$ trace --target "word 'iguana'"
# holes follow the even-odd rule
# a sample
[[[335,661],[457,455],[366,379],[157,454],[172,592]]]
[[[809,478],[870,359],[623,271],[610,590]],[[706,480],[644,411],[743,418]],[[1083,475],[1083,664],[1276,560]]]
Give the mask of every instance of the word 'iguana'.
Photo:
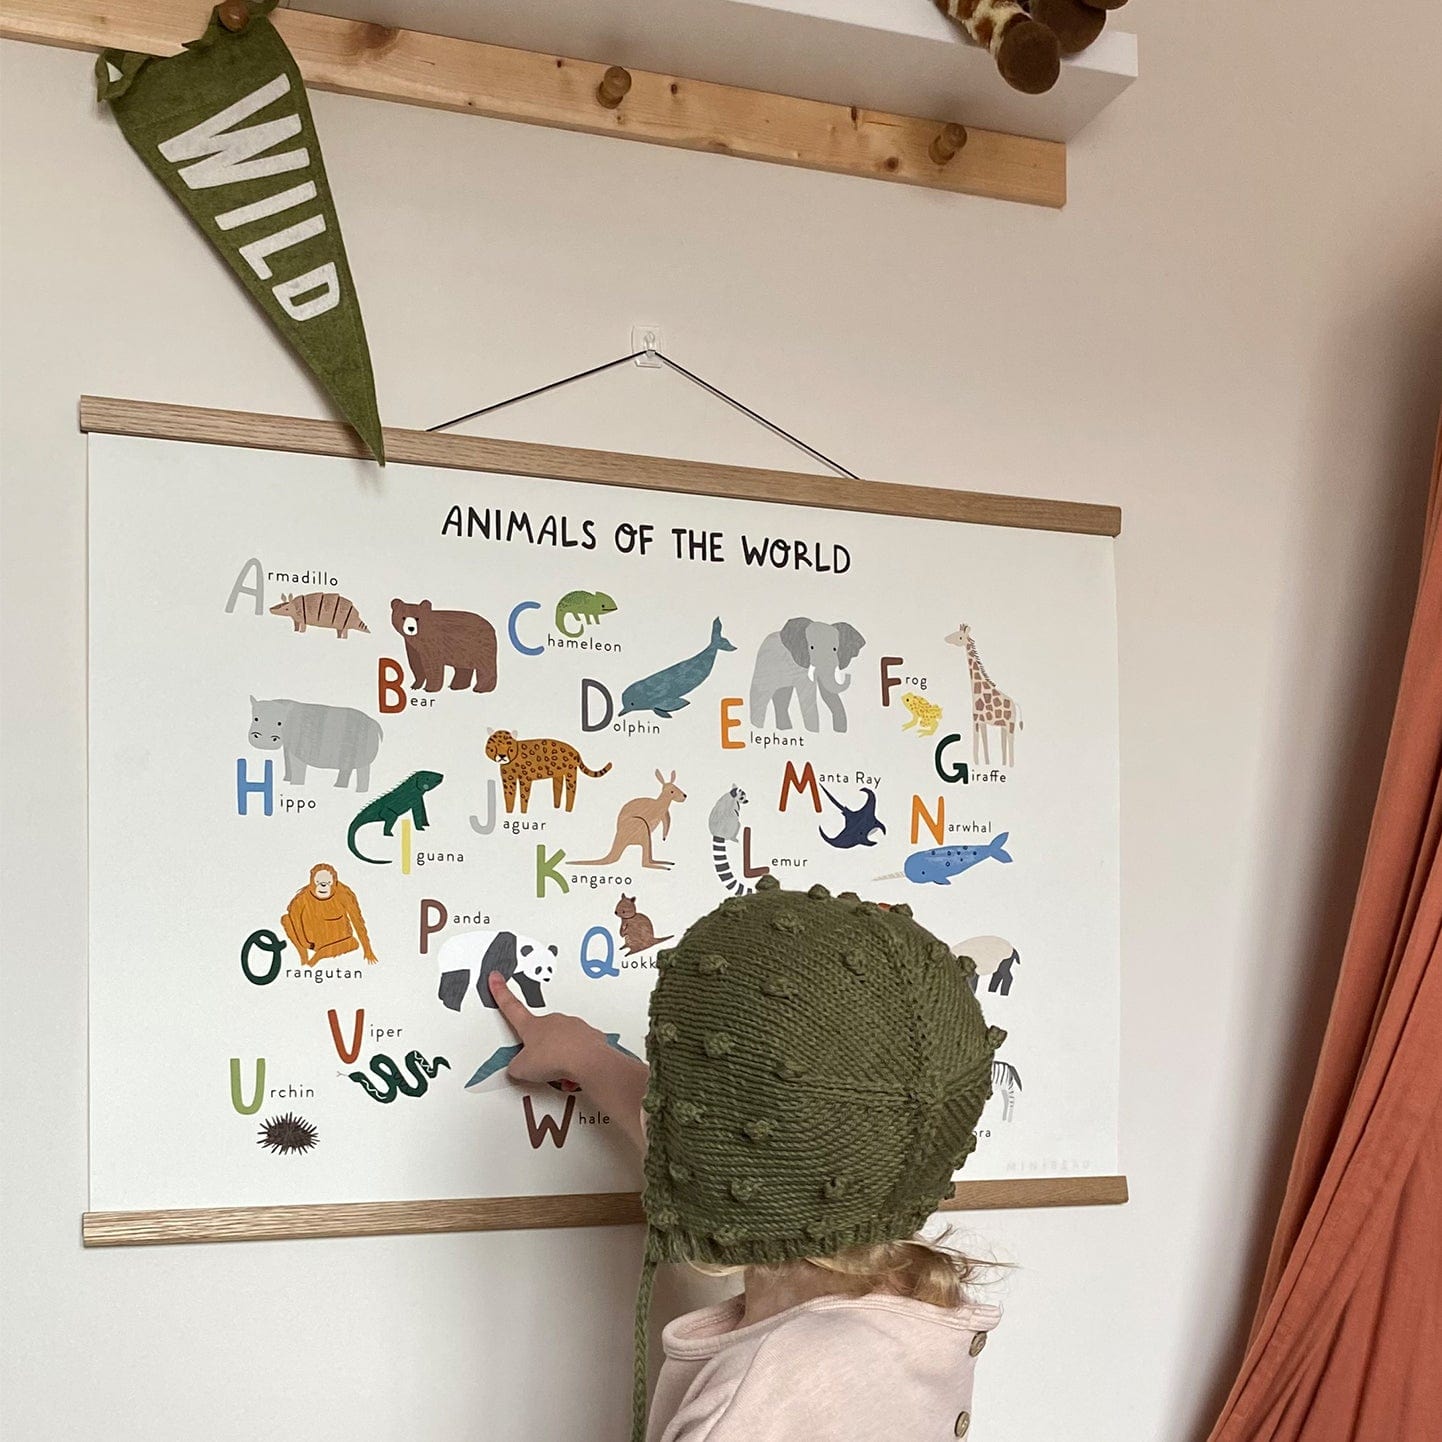
[[[444,776],[432,771],[417,771],[397,786],[371,802],[358,813],[350,825],[347,838],[349,850],[360,860],[373,864],[390,864],[363,855],[355,846],[356,833],[364,825],[382,822],[384,836],[392,836],[395,823],[408,813],[412,816],[416,828],[423,831],[428,825],[424,794],[441,784]]]

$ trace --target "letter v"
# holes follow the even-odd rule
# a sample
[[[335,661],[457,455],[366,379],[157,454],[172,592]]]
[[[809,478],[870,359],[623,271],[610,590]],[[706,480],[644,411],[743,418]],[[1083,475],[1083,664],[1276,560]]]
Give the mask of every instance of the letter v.
[[[365,1011],[361,1007],[355,1014],[352,1042],[348,1052],[343,1043],[336,1009],[330,1009],[327,1014],[331,1033],[337,1052],[342,1062],[349,1064],[355,1062],[361,1048]]]

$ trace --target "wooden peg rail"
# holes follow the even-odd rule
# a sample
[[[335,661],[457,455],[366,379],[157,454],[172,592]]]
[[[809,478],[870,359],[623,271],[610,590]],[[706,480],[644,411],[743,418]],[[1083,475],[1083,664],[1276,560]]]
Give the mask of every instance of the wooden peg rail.
[[[1062,207],[1066,199],[1066,146],[1061,143],[803,99],[280,8],[270,17],[292,51],[308,87],[589,133],[1044,206]],[[79,49],[121,48],[157,55],[171,55],[203,31],[212,5],[206,0],[0,0],[0,37]]]

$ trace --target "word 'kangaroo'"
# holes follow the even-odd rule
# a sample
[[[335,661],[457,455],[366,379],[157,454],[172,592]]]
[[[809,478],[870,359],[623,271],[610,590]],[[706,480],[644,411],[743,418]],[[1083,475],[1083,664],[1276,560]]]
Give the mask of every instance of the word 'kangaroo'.
[[[655,776],[661,788],[657,797],[637,797],[627,801],[618,812],[614,839],[610,851],[602,858],[570,861],[571,865],[608,865],[616,862],[627,848],[635,846],[641,850],[643,867],[650,869],[670,869],[674,862],[655,858],[652,851],[653,835],[658,825],[661,829],[661,840],[669,836],[670,805],[686,801],[686,794],[676,784],[676,771],[672,771],[668,781],[657,768]]]

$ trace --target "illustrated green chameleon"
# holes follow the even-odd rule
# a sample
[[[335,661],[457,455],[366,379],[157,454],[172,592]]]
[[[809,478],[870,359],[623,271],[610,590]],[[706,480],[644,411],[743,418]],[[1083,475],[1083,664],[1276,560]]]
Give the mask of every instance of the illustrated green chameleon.
[[[603,615],[615,612],[618,608],[613,598],[606,593],[575,590],[564,595],[557,603],[555,611],[555,627],[563,635],[572,639],[582,635],[586,624],[596,624]],[[583,623],[581,628],[573,631],[567,628],[564,620],[568,615],[578,617]]]
[[[397,821],[407,814],[411,815],[418,830],[426,829],[428,822],[424,794],[441,784],[444,776],[432,771],[417,771],[400,784],[369,803],[356,815],[350,825],[347,838],[348,848],[357,858],[370,864],[390,864],[364,855],[356,848],[355,840],[358,830],[365,825],[382,821],[384,836],[390,836]]]

